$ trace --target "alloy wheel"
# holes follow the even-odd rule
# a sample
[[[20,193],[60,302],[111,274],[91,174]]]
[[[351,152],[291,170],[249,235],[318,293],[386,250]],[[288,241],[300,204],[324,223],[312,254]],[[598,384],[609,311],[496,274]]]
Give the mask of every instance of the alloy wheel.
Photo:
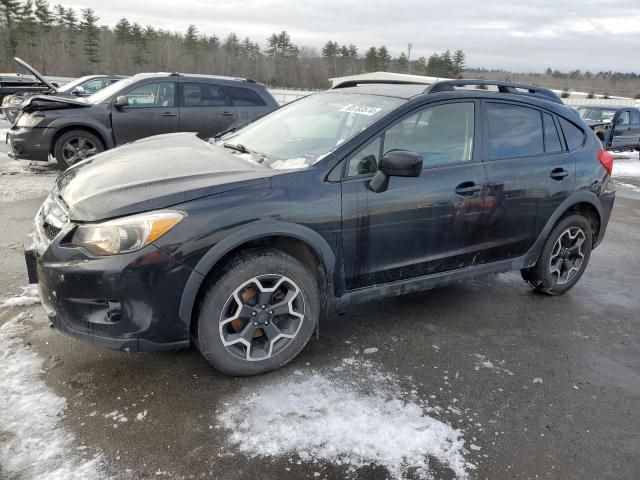
[[[570,227],[559,236],[555,243],[551,254],[549,266],[551,276],[559,286],[568,283],[579,271],[584,261],[584,245],[586,238],[584,231],[579,227]]]
[[[248,361],[258,361],[268,359],[286,347],[296,336],[304,320],[305,310],[304,296],[298,285],[292,279],[276,274],[267,274],[252,278],[241,285],[230,295],[223,308],[219,323],[220,337],[225,348],[236,357]]]
[[[62,148],[62,153],[65,161],[69,166],[77,162],[81,161],[98,153],[98,148],[92,141],[84,137],[73,137],[65,142]]]

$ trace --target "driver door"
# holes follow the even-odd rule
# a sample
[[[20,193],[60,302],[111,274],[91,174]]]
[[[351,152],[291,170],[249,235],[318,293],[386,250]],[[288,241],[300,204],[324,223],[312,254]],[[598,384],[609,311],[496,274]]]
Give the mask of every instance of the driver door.
[[[112,127],[116,146],[154,135],[177,132],[179,128],[179,108],[177,104],[177,83],[173,81],[155,81],[135,86],[123,95],[128,99],[129,104],[123,108],[112,107]]]
[[[483,216],[486,177],[479,147],[480,132],[479,107],[477,101],[465,100],[429,106],[408,115],[364,146],[348,160],[342,183],[343,213],[343,241],[345,274],[348,290],[456,269],[473,264],[484,233]],[[382,154],[395,149],[414,151],[423,155],[423,171],[420,177],[390,177],[387,191],[375,193],[368,186]]]
[[[626,109],[616,112],[612,121],[611,144],[610,149],[614,150],[617,148],[623,148],[631,146],[636,146],[638,143],[638,137],[635,133],[631,120],[631,111]]]

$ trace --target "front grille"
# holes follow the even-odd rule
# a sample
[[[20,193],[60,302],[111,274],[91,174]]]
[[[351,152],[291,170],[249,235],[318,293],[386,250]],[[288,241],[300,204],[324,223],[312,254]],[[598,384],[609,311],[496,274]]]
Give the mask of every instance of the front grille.
[[[45,222],[43,225],[43,229],[46,237],[50,240],[52,240],[60,233],[61,229],[55,227]]]

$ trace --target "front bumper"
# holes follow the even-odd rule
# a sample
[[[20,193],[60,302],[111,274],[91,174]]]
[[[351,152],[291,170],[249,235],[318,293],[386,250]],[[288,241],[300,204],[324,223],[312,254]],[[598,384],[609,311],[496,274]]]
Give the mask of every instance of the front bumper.
[[[191,346],[189,325],[180,320],[178,312],[183,291],[192,270],[176,261],[170,256],[152,245],[134,253],[94,258],[78,248],[60,245],[60,237],[66,238],[63,231],[51,243],[42,256],[31,247],[26,247],[25,254],[30,281],[37,281],[42,304],[53,325],[67,335],[108,348],[127,351],[151,351],[174,350]]]
[[[9,146],[9,150],[8,154],[11,158],[38,161],[48,161],[51,138],[53,134],[52,129],[44,128],[21,128],[13,126],[7,133],[6,142]]]

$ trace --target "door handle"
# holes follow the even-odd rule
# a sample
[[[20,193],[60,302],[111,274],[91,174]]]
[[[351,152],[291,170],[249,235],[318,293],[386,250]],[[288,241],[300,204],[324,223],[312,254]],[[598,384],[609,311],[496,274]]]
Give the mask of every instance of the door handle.
[[[236,115],[232,112],[226,112],[226,111],[219,114],[222,116],[231,116]]]
[[[469,181],[468,182],[464,182],[458,185],[455,189],[455,193],[460,196],[474,196],[476,193],[481,191],[483,187],[481,185],[477,185],[473,182]]]
[[[555,180],[561,180],[568,176],[569,172],[563,168],[560,167],[553,169],[550,174],[550,177]]]
[[[166,117],[173,117],[177,116],[177,114],[172,112],[165,112],[161,114],[161,116]]]

